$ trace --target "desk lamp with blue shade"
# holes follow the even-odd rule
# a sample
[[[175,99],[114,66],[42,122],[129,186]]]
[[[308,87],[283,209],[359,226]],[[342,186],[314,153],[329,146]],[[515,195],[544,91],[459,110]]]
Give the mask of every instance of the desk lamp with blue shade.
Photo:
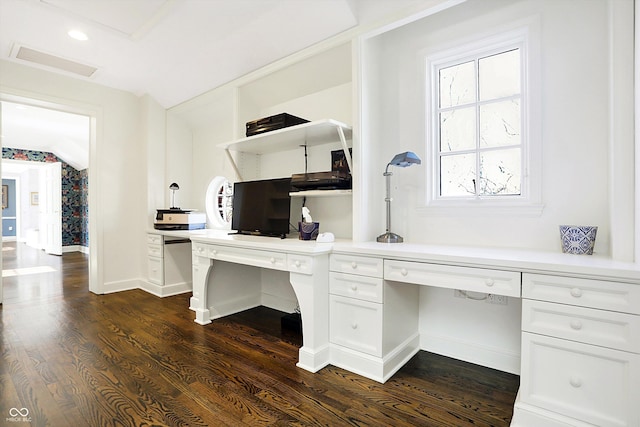
[[[383,243],[402,243],[404,238],[390,231],[391,225],[391,219],[390,221],[391,212],[390,179],[392,172],[389,172],[389,166],[407,167],[413,164],[421,164],[421,160],[414,152],[405,152],[395,155],[393,158],[387,165],[384,173],[383,174],[386,178],[386,195],[385,199],[386,205],[386,232],[383,234],[377,237],[376,241]]]

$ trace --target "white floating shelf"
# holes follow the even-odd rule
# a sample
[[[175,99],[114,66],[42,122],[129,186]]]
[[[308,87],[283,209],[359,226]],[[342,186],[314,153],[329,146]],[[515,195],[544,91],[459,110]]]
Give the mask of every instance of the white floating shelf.
[[[338,189],[336,190],[311,190],[294,192],[290,192],[289,195],[292,197],[324,197],[347,196],[352,196],[352,189]]]
[[[259,154],[269,153],[294,149],[302,145],[310,146],[324,144],[332,142],[341,142],[341,140],[338,128],[341,128],[346,139],[351,139],[352,132],[351,127],[341,122],[331,119],[325,119],[280,129],[264,133],[219,144],[216,146],[224,149],[248,153]]]

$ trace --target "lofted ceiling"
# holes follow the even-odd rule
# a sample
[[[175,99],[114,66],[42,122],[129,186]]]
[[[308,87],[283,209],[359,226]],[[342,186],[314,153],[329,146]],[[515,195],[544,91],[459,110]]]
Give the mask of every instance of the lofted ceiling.
[[[170,108],[264,66],[312,45],[359,26],[369,25],[395,12],[440,3],[444,0],[0,0],[0,59],[44,69],[140,95],[147,94],[165,108]],[[27,119],[18,112],[4,111],[3,116],[4,133],[20,129],[32,131],[20,137],[25,145],[27,138],[43,138],[30,127],[10,121]],[[69,30],[81,30],[89,39],[81,42],[68,36]],[[62,133],[58,139],[68,141],[72,136]],[[48,125],[47,133],[55,133],[55,129]],[[8,134],[2,140],[8,145]],[[84,131],[78,130],[69,133],[76,134]]]

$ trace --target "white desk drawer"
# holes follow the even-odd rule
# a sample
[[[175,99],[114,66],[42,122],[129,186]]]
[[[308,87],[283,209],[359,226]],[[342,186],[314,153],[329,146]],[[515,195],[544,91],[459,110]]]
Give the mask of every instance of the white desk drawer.
[[[608,311],[523,299],[522,304],[522,329],[525,331],[567,339],[631,352],[640,353],[640,316],[626,314]]]
[[[159,285],[163,285],[163,262],[162,258],[150,257],[148,259],[148,275],[147,275],[149,282]]]
[[[305,274],[312,274],[313,268],[313,257],[309,256],[293,254],[287,254],[288,271]]]
[[[192,251],[194,255],[221,261],[225,261],[234,263],[278,270],[287,270],[287,259],[286,254],[282,253],[218,245],[211,245],[199,243],[192,244]]]
[[[147,234],[147,243],[152,244],[161,245],[162,243],[162,235],[156,234]]]
[[[381,278],[354,275],[335,272],[330,272],[329,291],[331,294],[354,298],[379,303],[383,303],[383,279]]]
[[[547,275],[529,274],[524,273],[523,278],[523,298],[562,303],[634,314],[640,314],[640,286],[622,283],[588,279],[582,279]]]
[[[383,260],[379,258],[366,257],[340,254],[331,254],[330,259],[330,270],[333,271],[345,273],[362,275],[383,278]]]
[[[382,356],[382,326],[383,311],[382,304],[374,303],[340,296],[330,295],[330,341],[335,344],[378,357]]]
[[[446,288],[456,289],[517,297],[521,296],[521,277],[519,272],[514,272],[476,268],[451,266],[416,262],[384,260],[384,278],[388,280]]]
[[[147,245],[148,249],[148,254],[149,256],[162,258],[163,256],[163,248],[161,244],[149,244]]]
[[[195,241],[192,245],[192,254],[196,256],[208,257],[209,253],[209,245],[201,243],[197,243]]]
[[[638,402],[637,386],[640,382],[639,368],[640,355],[523,332],[522,353],[522,367],[527,371],[521,373],[520,395],[523,402],[545,408],[599,426],[637,426],[638,418],[637,412]]]

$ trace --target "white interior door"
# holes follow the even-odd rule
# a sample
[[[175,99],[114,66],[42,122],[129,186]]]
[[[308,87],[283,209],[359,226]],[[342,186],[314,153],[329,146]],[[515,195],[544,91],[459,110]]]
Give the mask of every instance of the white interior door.
[[[40,227],[41,245],[47,253],[55,255],[62,255],[62,222],[61,173],[61,162],[49,163],[43,169],[40,175],[40,189],[44,197],[40,197]]]

